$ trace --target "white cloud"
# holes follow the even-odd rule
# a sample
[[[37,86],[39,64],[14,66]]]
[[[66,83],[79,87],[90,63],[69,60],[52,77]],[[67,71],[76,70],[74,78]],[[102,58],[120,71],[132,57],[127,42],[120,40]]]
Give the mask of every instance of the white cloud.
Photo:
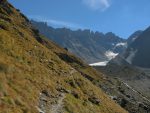
[[[105,11],[106,9],[110,7],[110,0],[82,0],[84,4],[88,6],[90,9],[95,10]]]
[[[53,26],[54,27],[65,27],[75,29],[80,29],[78,28],[83,29],[84,27],[79,25],[75,23],[68,22],[59,20],[50,19],[43,17],[35,15],[30,15],[29,18],[37,21],[47,22],[48,24]]]

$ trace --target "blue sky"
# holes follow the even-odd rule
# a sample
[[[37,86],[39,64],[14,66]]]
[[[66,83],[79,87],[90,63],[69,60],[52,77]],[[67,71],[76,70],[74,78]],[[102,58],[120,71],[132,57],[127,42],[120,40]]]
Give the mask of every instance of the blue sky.
[[[143,30],[150,26],[150,0],[7,0],[11,3],[17,8],[21,10],[27,17],[32,18],[36,20],[42,21],[46,21],[51,25],[55,27],[68,27],[74,29],[82,28],[83,29],[90,29],[94,31],[98,31],[106,33],[107,32],[113,32],[119,36],[126,38],[135,31],[138,30]]]

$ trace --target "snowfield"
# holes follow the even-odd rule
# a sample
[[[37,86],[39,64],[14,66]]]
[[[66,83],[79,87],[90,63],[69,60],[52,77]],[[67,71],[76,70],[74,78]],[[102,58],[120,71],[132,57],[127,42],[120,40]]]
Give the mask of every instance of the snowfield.
[[[99,62],[91,64],[88,65],[92,66],[106,66],[109,61],[105,61],[103,62]]]
[[[119,43],[115,45],[117,46],[116,47],[120,46],[124,46],[127,47],[127,43]]]
[[[115,53],[111,51],[107,51],[106,50],[105,55],[108,59],[107,61],[99,62],[91,64],[88,65],[92,66],[106,66],[109,61],[114,58],[119,54],[117,53]]]
[[[106,57],[110,60],[114,58],[119,54],[117,53],[115,53],[111,51],[106,51],[105,54]]]

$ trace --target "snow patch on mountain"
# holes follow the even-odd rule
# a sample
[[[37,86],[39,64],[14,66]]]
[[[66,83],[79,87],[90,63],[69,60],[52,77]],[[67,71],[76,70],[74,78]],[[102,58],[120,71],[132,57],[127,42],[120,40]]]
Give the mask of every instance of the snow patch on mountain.
[[[127,43],[126,43],[120,42],[122,43],[118,43],[117,42],[116,47],[123,46],[127,47]]]
[[[136,37],[132,38],[132,42],[136,40],[138,37],[137,35]]]
[[[114,58],[119,54],[117,53],[115,53],[111,51],[107,51],[106,50],[105,55],[108,59],[107,61],[99,62],[91,64],[88,65],[92,66],[106,66],[109,61]]]
[[[91,66],[106,66],[109,61],[102,61],[104,62],[92,63],[94,64],[88,64]]]
[[[119,54],[117,53],[115,53],[111,51],[107,51],[106,50],[105,55],[108,59],[107,61],[99,62],[91,64],[88,65],[92,66],[106,66],[109,61],[114,58]]]
[[[117,53],[115,53],[111,51],[106,51],[105,54],[106,57],[110,60],[114,58],[119,54]]]

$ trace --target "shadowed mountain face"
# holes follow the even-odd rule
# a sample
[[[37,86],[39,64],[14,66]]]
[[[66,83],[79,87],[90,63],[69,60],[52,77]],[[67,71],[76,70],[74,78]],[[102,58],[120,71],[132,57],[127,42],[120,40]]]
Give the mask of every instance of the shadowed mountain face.
[[[31,22],[38,30],[39,28],[40,33],[46,36],[50,39],[52,40],[63,47],[68,49],[68,50],[84,60],[88,63],[94,63],[96,62],[107,61],[111,59],[105,54],[109,51],[111,51],[111,53],[117,53],[115,54],[122,52],[126,47],[126,40],[121,38],[110,32],[105,34],[98,32],[93,32],[89,30],[81,30],[73,31],[69,29],[65,28],[57,28],[57,29],[50,27],[45,23],[41,22],[37,22],[32,20]]]
[[[121,56],[129,63],[136,66],[146,68],[150,68],[150,49],[149,51],[150,45],[150,28],[147,28],[146,30],[141,33],[140,34],[129,46],[127,49]]]
[[[127,39],[127,42],[128,46],[134,42],[142,33],[144,31],[139,30],[135,32]]]

